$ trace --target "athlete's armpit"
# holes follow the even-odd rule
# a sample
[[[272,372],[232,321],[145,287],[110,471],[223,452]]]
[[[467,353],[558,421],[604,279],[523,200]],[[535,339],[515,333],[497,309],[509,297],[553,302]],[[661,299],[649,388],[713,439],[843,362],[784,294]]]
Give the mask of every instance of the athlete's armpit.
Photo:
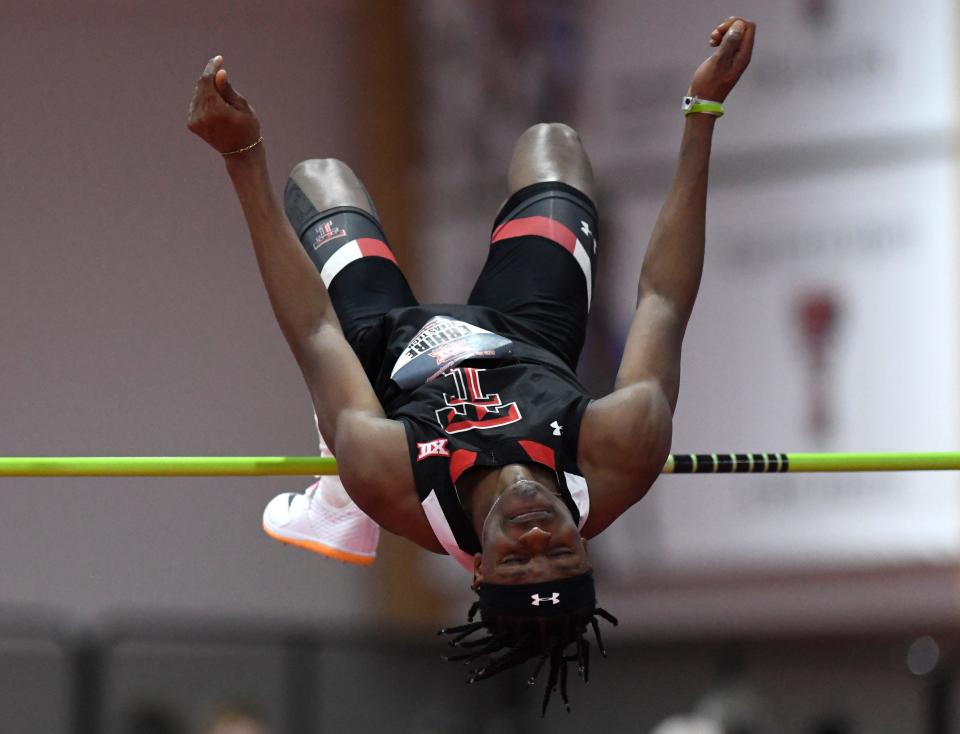
[[[669,453],[672,434],[672,413],[669,402],[658,382],[650,380],[635,383],[619,389],[601,399],[591,402],[586,411],[581,425],[578,450],[578,462],[585,475],[590,492],[590,514],[582,530],[584,537],[594,537],[644,496],[659,474]]]
[[[400,422],[358,411],[352,411],[341,415],[336,427],[337,459],[341,479],[348,494],[361,510],[386,530],[406,538],[426,549],[440,553],[444,552],[432,530],[424,513],[415,487],[404,427]]]

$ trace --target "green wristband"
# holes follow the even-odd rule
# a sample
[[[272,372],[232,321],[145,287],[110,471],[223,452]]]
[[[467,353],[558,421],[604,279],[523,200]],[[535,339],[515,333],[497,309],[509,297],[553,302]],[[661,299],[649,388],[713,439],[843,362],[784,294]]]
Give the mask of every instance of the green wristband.
[[[695,113],[702,113],[711,115],[715,117],[722,117],[724,114],[724,109],[722,103],[710,100],[706,100],[693,96],[687,96],[683,98],[682,110],[685,116]]]

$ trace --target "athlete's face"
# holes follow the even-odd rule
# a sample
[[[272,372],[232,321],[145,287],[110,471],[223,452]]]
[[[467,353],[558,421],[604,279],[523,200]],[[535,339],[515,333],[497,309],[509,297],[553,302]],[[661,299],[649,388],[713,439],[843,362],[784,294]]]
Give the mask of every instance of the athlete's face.
[[[484,522],[481,553],[475,556],[475,583],[518,584],[543,582],[581,574],[591,569],[585,543],[568,509],[557,495],[538,482],[523,479],[508,487],[492,507]]]

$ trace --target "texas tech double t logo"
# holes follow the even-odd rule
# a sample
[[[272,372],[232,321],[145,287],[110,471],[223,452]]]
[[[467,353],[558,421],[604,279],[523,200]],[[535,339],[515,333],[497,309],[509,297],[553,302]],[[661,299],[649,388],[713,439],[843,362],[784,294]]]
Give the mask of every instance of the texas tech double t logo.
[[[522,417],[516,402],[503,404],[498,393],[487,395],[481,387],[480,376],[486,370],[475,368],[466,367],[449,370],[445,375],[453,378],[457,395],[444,394],[446,407],[436,410],[438,422],[448,435],[475,429],[483,430],[502,426],[521,421]]]

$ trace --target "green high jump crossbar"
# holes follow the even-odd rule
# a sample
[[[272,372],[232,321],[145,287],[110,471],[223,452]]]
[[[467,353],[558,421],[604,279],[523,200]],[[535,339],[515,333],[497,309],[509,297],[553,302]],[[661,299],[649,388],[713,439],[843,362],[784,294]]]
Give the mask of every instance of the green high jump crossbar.
[[[0,477],[161,476],[211,476],[332,475],[337,473],[336,460],[328,457],[306,456],[192,456],[154,457],[0,457]],[[674,454],[669,457],[663,469],[664,474],[769,473],[814,473],[960,470],[960,451],[948,452],[878,453],[816,453]]]

